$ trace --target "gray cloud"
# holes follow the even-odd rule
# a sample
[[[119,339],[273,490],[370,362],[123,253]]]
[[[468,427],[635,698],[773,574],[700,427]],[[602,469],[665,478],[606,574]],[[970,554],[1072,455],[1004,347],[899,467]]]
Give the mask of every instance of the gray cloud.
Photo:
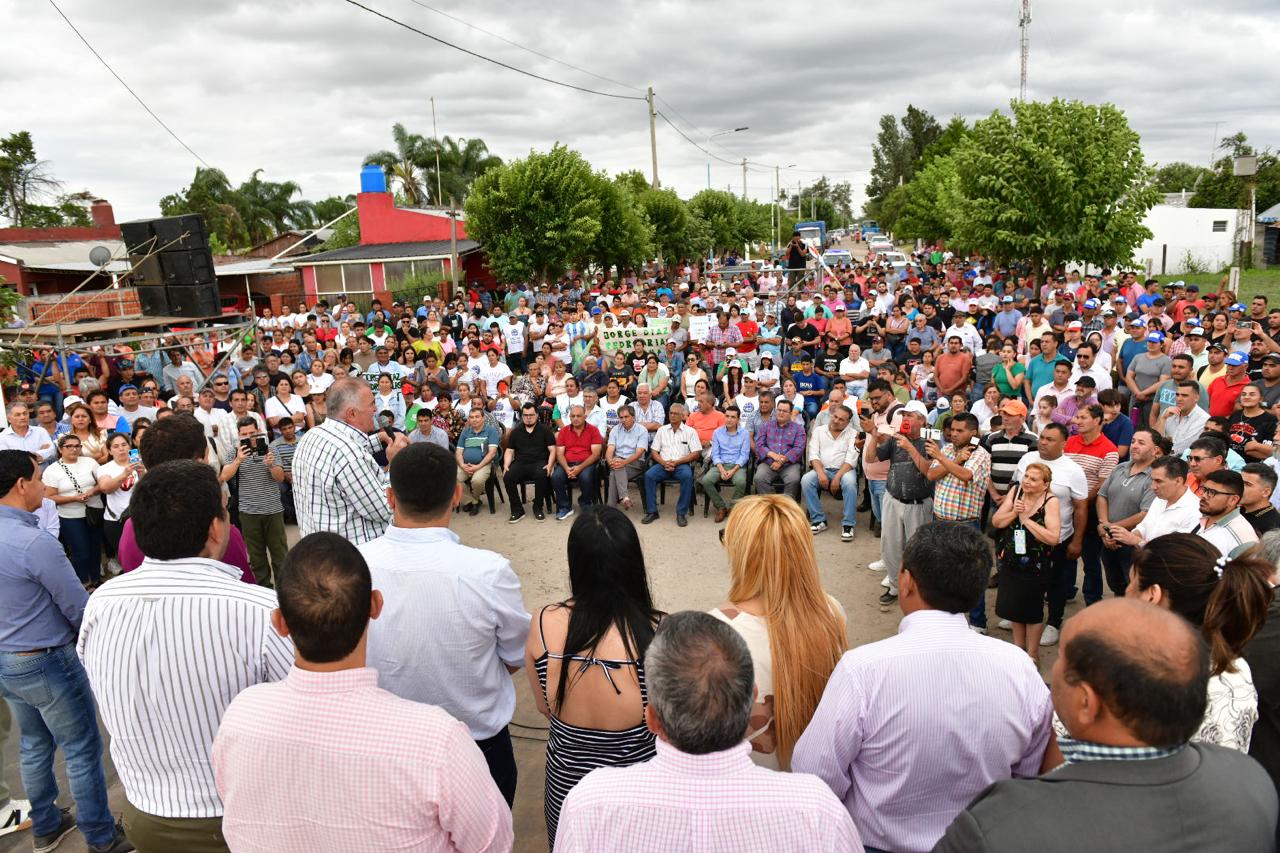
[[[494,152],[508,159],[562,141],[608,172],[650,168],[645,104],[579,94],[515,74],[422,39],[339,0],[210,3],[197,0],[60,0],[60,5],[111,64],[195,150],[238,182],[260,166],[269,178],[298,180],[309,199],[355,191],[362,156],[388,146],[394,121],[430,133],[430,97],[435,95],[442,134],[484,138]],[[914,103],[944,120],[956,113],[971,120],[1005,107],[1018,90],[1017,2],[969,4],[919,0],[911,4],[789,6],[755,0],[708,3],[648,2],[525,4],[431,0],[431,5],[545,53],[634,86],[655,85],[664,111],[691,137],[745,124],[752,130],[715,141],[719,156],[826,171],[862,191],[879,116]],[[1263,60],[1280,37],[1273,0],[1135,2],[1122,4],[1080,0],[1070,4],[1037,3],[1032,26],[1031,95],[1113,102],[1126,111],[1151,161],[1207,161],[1215,122],[1223,135],[1243,129],[1257,145],[1280,145],[1280,114],[1274,107],[1280,70]],[[153,215],[160,197],[187,184],[196,164],[108,75],[47,4],[0,0],[0,103],[6,104],[0,132],[27,128],[68,189],[88,188],[112,200],[121,218]],[[637,93],[541,59],[405,0],[368,0],[368,5],[484,54],[565,82],[627,94]],[[659,121],[659,177],[686,196],[706,186],[706,157]],[[742,187],[741,167],[712,162],[712,185]],[[773,183],[773,170],[750,171],[749,194],[764,199]],[[783,172],[787,186],[816,174]]]

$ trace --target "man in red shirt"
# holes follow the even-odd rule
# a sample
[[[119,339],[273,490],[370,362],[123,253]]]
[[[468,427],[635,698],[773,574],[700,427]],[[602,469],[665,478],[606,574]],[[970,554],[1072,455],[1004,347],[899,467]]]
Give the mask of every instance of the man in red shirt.
[[[965,389],[973,368],[973,355],[962,348],[962,341],[959,335],[953,335],[948,338],[946,351],[937,357],[935,364],[935,379],[940,397],[947,397]]]
[[[1242,389],[1251,382],[1247,372],[1248,354],[1241,351],[1233,351],[1225,358],[1226,373],[1213,380],[1207,388],[1209,399],[1209,414],[1214,417],[1229,418],[1233,412]]]
[[[552,485],[557,504],[557,521],[563,521],[573,514],[569,493],[569,481],[576,482],[579,492],[579,506],[587,506],[594,503],[597,477],[596,464],[600,458],[604,441],[596,427],[585,422],[585,409],[580,404],[570,407],[569,424],[561,428],[556,439],[556,466],[552,475]]]
[[[1068,437],[1063,453],[1077,463],[1084,472],[1088,489],[1088,520],[1084,530],[1082,554],[1084,580],[1082,591],[1086,605],[1095,603],[1102,598],[1104,590],[1101,557],[1103,545],[1098,529],[1096,502],[1098,492],[1119,463],[1118,449],[1115,444],[1102,433],[1105,412],[1099,404],[1081,406],[1074,416],[1072,424],[1077,434]]]
[[[731,321],[735,323],[743,341],[736,347],[738,354],[746,359],[749,370],[754,371],[758,366],[758,344],[759,326],[751,317],[749,313],[740,311],[735,307],[731,312]]]

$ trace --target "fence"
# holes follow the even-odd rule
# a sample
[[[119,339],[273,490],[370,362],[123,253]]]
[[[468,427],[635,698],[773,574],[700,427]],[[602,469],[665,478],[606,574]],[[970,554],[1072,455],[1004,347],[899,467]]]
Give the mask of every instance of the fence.
[[[27,323],[32,325],[67,324],[87,320],[139,317],[142,313],[136,289],[129,287],[115,287],[94,291],[84,291],[68,296],[64,294],[26,297],[21,304],[21,311]]]

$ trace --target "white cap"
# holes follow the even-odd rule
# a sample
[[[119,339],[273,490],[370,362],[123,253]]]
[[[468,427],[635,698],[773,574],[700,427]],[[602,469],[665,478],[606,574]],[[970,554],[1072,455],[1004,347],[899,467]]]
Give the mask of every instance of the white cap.
[[[915,413],[927,417],[928,413],[927,408],[923,402],[918,400],[911,400],[904,406],[904,411],[908,413]]]

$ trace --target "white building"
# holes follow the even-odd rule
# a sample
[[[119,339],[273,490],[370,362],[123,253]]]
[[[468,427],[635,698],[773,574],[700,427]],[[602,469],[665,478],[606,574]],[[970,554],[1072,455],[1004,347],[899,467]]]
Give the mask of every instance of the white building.
[[[1198,208],[1161,204],[1152,208],[1143,222],[1154,236],[1135,249],[1134,259],[1139,266],[1149,269],[1152,275],[1181,274],[1193,271],[1217,272],[1230,264],[1234,257],[1238,211],[1234,209]]]

